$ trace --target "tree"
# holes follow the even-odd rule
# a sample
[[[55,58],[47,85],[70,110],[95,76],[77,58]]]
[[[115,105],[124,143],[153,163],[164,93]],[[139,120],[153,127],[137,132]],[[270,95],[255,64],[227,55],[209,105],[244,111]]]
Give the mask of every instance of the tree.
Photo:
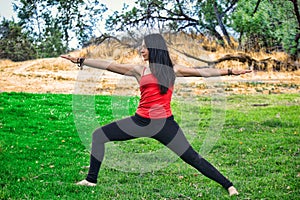
[[[109,17],[106,24],[109,31],[127,31],[132,28],[136,28],[140,29],[142,27],[149,29],[157,27],[161,30],[168,28],[173,31],[179,31],[183,30],[188,31],[194,31],[198,33],[213,36],[224,46],[224,40],[223,36],[225,37],[227,44],[231,45],[230,37],[227,30],[228,14],[234,10],[237,0],[226,0],[222,1],[214,0],[205,0],[201,1],[187,0],[178,0],[174,1],[168,0],[142,0],[136,2],[136,5],[131,10],[127,11],[126,7],[120,12],[116,11],[113,15]],[[221,27],[221,33],[217,28]]]
[[[246,50],[253,50],[258,51],[262,49],[269,51],[274,49],[286,51],[295,58],[300,51],[300,23],[299,0],[221,0],[203,0],[199,1],[191,0],[142,0],[136,2],[135,6],[129,11],[125,6],[121,12],[116,11],[106,22],[108,31],[128,31],[134,29],[141,30],[142,27],[148,30],[158,29],[160,31],[167,30],[176,31],[195,32],[207,36],[213,36],[223,46],[227,44],[232,47],[231,38],[238,36],[240,47]]]
[[[299,35],[300,28],[299,21],[299,7],[294,0],[285,1],[279,0],[266,1],[254,0],[240,0],[236,10],[231,17],[233,22],[232,26],[240,35],[240,42],[242,46],[246,46],[249,50],[272,49],[275,47],[282,49],[283,48],[288,52],[294,56],[297,51],[297,47],[299,50],[299,37],[297,40],[297,35]]]
[[[62,41],[63,35],[59,29],[59,28],[56,21],[49,18],[47,23],[51,24],[47,26],[46,27],[44,31],[43,36],[39,41],[38,47],[39,57],[54,57],[58,56],[67,51],[67,48],[64,44],[63,39]]]
[[[294,46],[292,46],[292,51],[294,51],[293,54],[295,58],[295,59],[299,56],[300,52],[300,16],[299,5],[298,0],[289,0],[292,2],[294,9],[294,13],[296,17],[298,24],[298,28],[297,26],[296,31],[297,29],[294,41]]]
[[[31,59],[35,59],[37,54],[35,48],[32,44],[32,40],[28,35],[28,34],[22,32],[22,29],[20,25],[13,21],[8,21],[10,20],[3,19],[0,25],[0,59],[9,59],[13,61],[22,61]]]
[[[53,45],[55,45],[54,49],[59,50],[61,45],[65,47],[61,49],[70,49],[69,44],[72,39],[77,38],[80,42],[82,44],[87,41],[93,36],[92,34],[96,27],[97,22],[102,19],[102,13],[106,11],[107,8],[97,0],[20,0],[14,3],[14,9],[18,14],[21,26],[26,30],[30,31],[32,36],[37,44],[45,48],[45,44],[40,44],[46,41],[54,41]],[[62,40],[60,42],[56,41],[56,39]]]

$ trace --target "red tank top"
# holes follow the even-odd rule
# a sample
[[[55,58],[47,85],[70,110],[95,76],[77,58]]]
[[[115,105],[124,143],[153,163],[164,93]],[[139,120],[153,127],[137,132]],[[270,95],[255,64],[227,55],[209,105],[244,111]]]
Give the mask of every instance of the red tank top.
[[[172,114],[170,104],[172,96],[173,87],[169,88],[169,89],[166,94],[160,94],[160,89],[158,83],[158,82],[155,76],[151,74],[147,74],[142,76],[140,82],[140,90],[141,96],[139,104],[136,113],[141,116],[145,118],[157,119],[170,117]]]

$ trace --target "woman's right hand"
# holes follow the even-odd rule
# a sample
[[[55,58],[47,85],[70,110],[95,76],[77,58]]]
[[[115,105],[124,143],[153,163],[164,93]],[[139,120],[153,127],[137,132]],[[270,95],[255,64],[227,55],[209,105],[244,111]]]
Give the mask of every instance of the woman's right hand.
[[[79,62],[79,58],[72,57],[69,55],[61,55],[60,57],[68,60],[72,62],[73,63],[74,63],[78,64]]]

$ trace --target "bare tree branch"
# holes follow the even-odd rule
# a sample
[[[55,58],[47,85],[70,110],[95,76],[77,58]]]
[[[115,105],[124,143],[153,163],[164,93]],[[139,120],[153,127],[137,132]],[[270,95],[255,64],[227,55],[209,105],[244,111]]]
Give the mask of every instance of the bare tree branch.
[[[233,10],[233,7],[237,4],[238,0],[232,0],[234,1],[230,3],[232,4],[221,14],[221,18],[223,18],[225,14],[231,10],[232,8]]]
[[[261,0],[258,0],[256,4],[256,6],[252,14],[252,16],[257,12],[259,5],[261,2]]]
[[[122,45],[128,48],[137,48],[137,45],[136,44],[132,45],[127,43],[125,43],[116,37],[114,36],[112,36],[108,34],[105,33],[103,34],[99,37],[95,38],[90,41],[85,46],[91,45],[92,44],[99,45],[105,41],[109,39],[113,39],[115,40]]]
[[[178,4],[180,11],[180,13],[179,14],[174,12],[170,10],[165,8],[166,7],[161,7],[161,6],[154,2],[153,1],[153,5],[154,5],[158,8],[167,12],[170,14],[171,14],[178,17],[179,18],[171,18],[168,20],[177,20],[175,19],[181,20],[185,20],[195,22],[199,23],[198,22],[198,20],[193,18],[189,16],[184,13],[182,7],[181,8],[179,0],[176,0]],[[184,17],[182,18],[179,17]],[[155,18],[157,18],[156,16]]]
[[[178,31],[183,30],[188,27],[194,27],[198,25],[198,23],[194,23],[192,22],[190,23],[189,23],[185,25],[178,28]]]
[[[216,65],[222,62],[227,61],[236,61],[244,63],[246,63],[249,69],[257,70],[262,71],[266,71],[270,69],[269,65],[273,71],[289,70],[294,71],[300,69],[300,65],[294,62],[285,62],[274,59],[268,58],[257,60],[248,55],[242,53],[234,54],[228,54],[216,60],[212,61],[205,60],[189,54],[171,47],[171,48],[180,53],[188,57],[205,63],[209,65],[207,67],[215,68],[215,64]]]

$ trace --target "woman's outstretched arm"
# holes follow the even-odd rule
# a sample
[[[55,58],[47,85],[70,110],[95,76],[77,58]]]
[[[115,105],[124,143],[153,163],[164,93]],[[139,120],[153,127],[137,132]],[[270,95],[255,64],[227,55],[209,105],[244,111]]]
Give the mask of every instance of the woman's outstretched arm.
[[[89,59],[73,57],[66,55],[61,55],[61,58],[63,58],[75,63],[86,66],[99,69],[106,70],[117,73],[122,75],[133,76],[137,78],[141,75],[141,72],[143,68],[143,66],[135,64],[119,64],[113,61],[110,61],[98,59]]]
[[[251,70],[244,70],[226,69],[207,68],[197,68],[187,67],[179,65],[175,65],[174,68],[177,77],[212,77],[230,75],[239,75],[249,73],[253,71]]]

